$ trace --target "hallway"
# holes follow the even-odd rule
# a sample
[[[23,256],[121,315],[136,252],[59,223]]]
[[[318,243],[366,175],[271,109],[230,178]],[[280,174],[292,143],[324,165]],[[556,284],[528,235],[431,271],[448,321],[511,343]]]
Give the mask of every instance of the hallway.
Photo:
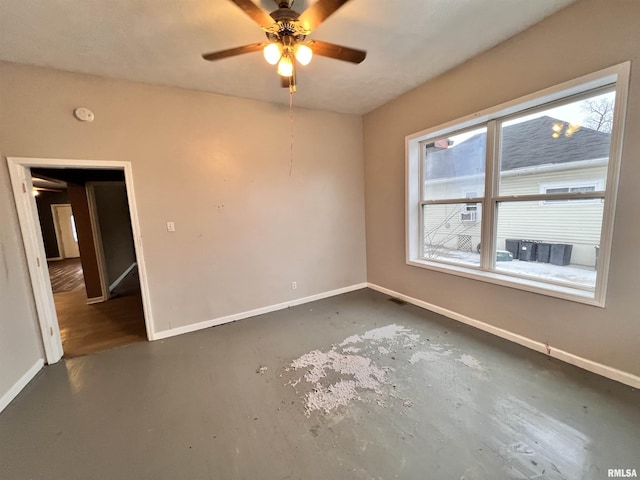
[[[52,262],[48,265],[65,358],[71,358],[147,340],[138,274],[135,268],[116,289],[108,301],[94,304],[87,304],[80,262],[80,258]]]

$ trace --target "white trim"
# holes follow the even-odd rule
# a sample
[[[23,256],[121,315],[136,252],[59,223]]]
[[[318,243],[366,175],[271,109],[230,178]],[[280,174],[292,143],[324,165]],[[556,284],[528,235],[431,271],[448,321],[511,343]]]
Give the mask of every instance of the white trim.
[[[593,373],[630,386],[634,388],[640,388],[640,376],[635,375],[576,355],[553,347],[546,344],[472,318],[454,311],[414,298],[372,283],[367,283],[368,287],[381,293],[398,298],[411,304],[479,329],[507,340],[565,362]]]
[[[596,300],[604,306],[606,298],[613,236],[616,205],[622,156],[623,140],[624,135],[630,78],[631,62],[627,61],[617,66],[616,95],[615,100],[610,153],[610,165],[607,180],[600,247],[600,251],[598,263],[598,273],[596,279]]]
[[[129,274],[137,265],[137,262],[133,262],[112,284],[108,286],[109,293],[111,293]]]
[[[368,284],[365,282],[325,292],[318,294],[260,308],[197,323],[157,332],[152,340],[158,340],[191,332],[243,319],[265,314],[295,306],[319,300],[361,289],[367,288]]]
[[[87,305],[95,304],[104,302],[108,299],[103,296],[98,296],[100,297],[92,297],[87,299],[86,302]]]
[[[44,366],[44,359],[38,359],[35,363],[0,399],[0,412],[2,412],[11,402],[27,385],[39,372]]]
[[[47,363],[55,363],[62,357],[63,352],[59,328],[48,270],[44,268],[47,263],[40,260],[46,258],[41,230],[34,198],[31,193],[32,183],[29,166],[21,164],[19,159],[7,158],[8,165],[17,212],[33,291],[35,304]]]
[[[49,261],[56,261],[63,260],[63,257],[57,256],[59,257],[50,257],[45,260]]]
[[[598,307],[605,307],[594,298],[594,293],[592,289],[566,285],[557,282],[553,283],[549,280],[541,281],[515,273],[504,274],[498,271],[489,271],[467,265],[451,263],[443,261],[434,262],[427,260],[418,259],[407,261],[408,265],[427,269],[493,284],[526,291]]]
[[[109,300],[110,290],[107,285],[106,270],[106,261],[105,259],[101,233],[95,198],[95,192],[94,188],[95,182],[86,182],[85,187],[91,228],[97,263],[100,284],[103,301]]]
[[[154,327],[143,248],[138,216],[131,162],[126,161],[80,160],[24,157],[8,157],[7,162],[27,260],[36,307],[47,363],[55,363],[62,357],[63,351],[48,270],[41,267],[42,263],[40,259],[46,259],[34,196],[31,194],[32,184],[30,172],[31,167],[103,169],[116,169],[124,171],[136,256],[138,266],[147,338],[151,340],[154,336]]]

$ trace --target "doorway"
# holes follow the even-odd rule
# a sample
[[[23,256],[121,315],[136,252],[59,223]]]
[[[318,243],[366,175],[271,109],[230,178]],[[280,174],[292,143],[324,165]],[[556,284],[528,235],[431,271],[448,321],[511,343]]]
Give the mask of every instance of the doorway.
[[[103,320],[111,315],[117,317],[118,324],[115,329],[126,335],[131,334],[139,339],[153,339],[153,333],[145,266],[140,235],[130,162],[13,158],[8,158],[9,170],[32,283],[47,363],[55,363],[73,347],[66,337],[69,327],[64,317],[79,320],[73,329],[79,340],[104,333],[106,323],[93,322],[93,329],[82,331],[81,327],[89,327],[88,314],[97,315]],[[51,209],[55,222],[60,244],[56,261],[74,254],[73,244],[77,243],[85,284],[85,290],[63,293],[68,296],[66,304],[55,299],[47,266],[43,234],[33,194],[32,170],[41,172],[43,168],[75,186],[73,195],[69,194],[71,207],[61,203]],[[102,180],[107,172],[115,172],[121,180],[119,185],[125,193],[126,225],[130,234],[131,258],[104,258],[104,248],[97,239],[100,233],[95,230],[100,222],[97,212],[90,213],[89,201],[94,193],[86,184],[93,180]],[[118,346],[118,341],[103,339],[89,351],[80,354]],[[132,319],[126,316],[136,311],[140,312],[135,334],[131,326]],[[78,192],[86,198],[87,208],[73,208],[80,204],[72,198],[78,196]],[[82,296],[80,303],[71,301],[71,296]],[[70,177],[70,173],[85,175],[85,178]],[[123,261],[131,261],[127,268],[121,268]],[[83,233],[82,228],[91,230],[93,236]],[[89,279],[91,270],[99,281]],[[87,283],[91,283],[94,290],[90,292]],[[70,312],[68,308],[72,303],[75,310]],[[120,272],[114,282],[114,272]],[[67,347],[63,349],[63,334]],[[111,278],[107,277],[107,271],[111,273]],[[71,356],[79,354],[77,349]],[[105,223],[115,220],[111,217]],[[88,268],[92,264],[97,268]]]
[[[78,242],[77,231],[71,206],[70,204],[51,204],[52,216],[60,257],[65,258],[76,258],[80,257]]]

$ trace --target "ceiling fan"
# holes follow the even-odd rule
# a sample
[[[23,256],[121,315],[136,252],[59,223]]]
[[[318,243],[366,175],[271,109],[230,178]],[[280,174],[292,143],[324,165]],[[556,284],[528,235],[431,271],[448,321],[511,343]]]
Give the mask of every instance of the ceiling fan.
[[[281,86],[287,88],[293,93],[296,89],[295,59],[303,65],[309,64],[313,54],[358,64],[366,58],[366,51],[355,49],[317,40],[306,40],[306,36],[349,0],[318,0],[303,12],[299,13],[291,9],[294,0],[274,0],[278,8],[270,14],[260,8],[250,0],[231,0],[259,25],[265,31],[268,42],[255,43],[235,48],[203,54],[205,60],[214,61],[233,56],[262,50],[266,61],[273,65],[278,65],[277,72],[281,77]]]

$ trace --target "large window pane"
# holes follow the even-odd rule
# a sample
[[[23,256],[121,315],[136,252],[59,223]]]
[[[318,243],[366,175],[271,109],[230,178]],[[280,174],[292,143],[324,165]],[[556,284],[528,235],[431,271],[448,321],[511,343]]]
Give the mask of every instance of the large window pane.
[[[509,251],[513,257],[512,261],[496,262],[496,269],[504,273],[514,273],[541,279],[569,283],[575,286],[593,288],[595,283],[603,214],[603,203],[579,203],[567,201],[563,204],[553,204],[549,205],[544,202],[501,202],[498,207],[496,244],[498,259],[501,251]]]
[[[423,257],[427,260],[445,261],[476,266],[480,266],[480,256],[478,252],[480,241],[481,223],[480,204],[439,204],[423,206]],[[477,215],[469,215],[469,211],[478,211]]]
[[[539,184],[558,182],[555,192],[577,193],[604,189],[606,179],[611,137],[615,92],[608,92],[557,107],[547,109],[506,121],[501,124],[501,148],[499,196],[547,193],[555,193],[548,190],[540,191]]]
[[[614,208],[622,147],[622,132],[616,119],[625,119],[630,64],[626,62],[544,90],[408,136],[407,140],[407,264],[592,305],[604,306],[610,261]]]
[[[480,197],[484,196],[484,181],[486,157],[486,127],[449,136],[424,144],[425,152],[423,166],[423,200],[435,200]]]

